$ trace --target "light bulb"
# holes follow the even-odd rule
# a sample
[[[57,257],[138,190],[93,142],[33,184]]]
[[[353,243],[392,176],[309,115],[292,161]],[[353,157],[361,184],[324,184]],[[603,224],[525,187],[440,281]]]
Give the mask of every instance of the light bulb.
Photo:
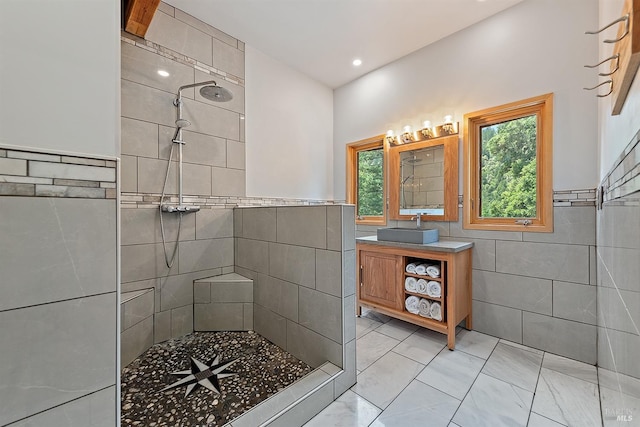
[[[423,127],[426,128],[430,128],[431,126],[431,122],[427,120],[426,119],[423,123]]]
[[[403,129],[404,133],[411,133],[411,126],[409,125],[405,125]]]
[[[453,122],[453,116],[451,115],[446,115],[444,118],[444,122],[445,124],[449,124]]]

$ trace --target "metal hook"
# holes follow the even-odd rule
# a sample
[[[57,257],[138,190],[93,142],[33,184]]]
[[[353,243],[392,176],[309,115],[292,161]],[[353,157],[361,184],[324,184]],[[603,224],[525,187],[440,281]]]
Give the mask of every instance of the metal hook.
[[[585,90],[592,90],[597,89],[597,88],[606,84],[609,84],[609,89],[608,93],[604,94],[605,95],[597,94],[597,97],[601,97],[601,98],[609,96],[612,92],[613,88],[613,82],[610,78],[609,80],[603,82],[593,87],[589,88],[582,88]]]
[[[620,55],[618,54],[614,55],[614,56],[616,60],[616,64],[614,69],[611,71],[607,73],[600,73],[597,75],[605,77],[606,76],[610,76],[617,72],[619,68]]]
[[[598,34],[619,22],[625,22],[625,30],[623,34],[619,37],[615,39],[611,39],[603,40],[604,43],[615,43],[621,40],[628,35],[629,31],[629,19],[630,15],[628,12],[626,15],[615,20],[609,24],[602,28],[596,31],[588,31],[584,34]]]
[[[615,73],[619,68],[619,61],[620,55],[616,54],[609,57],[594,65],[586,65],[583,67],[590,68],[595,68],[599,66],[608,61],[614,60],[615,58],[616,62],[615,69],[612,71],[608,73],[599,73],[599,76],[609,76]]]

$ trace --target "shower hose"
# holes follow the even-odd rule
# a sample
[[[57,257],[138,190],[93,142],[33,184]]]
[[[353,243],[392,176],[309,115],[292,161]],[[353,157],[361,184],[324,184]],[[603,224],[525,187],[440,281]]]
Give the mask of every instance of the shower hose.
[[[165,196],[169,173],[174,150],[175,143],[172,143],[168,162],[160,201],[159,210],[160,217],[161,233],[165,262],[168,268],[172,268],[177,252],[178,245],[180,240],[182,218],[183,212],[178,212],[179,216],[178,223],[178,230],[176,240],[171,257],[169,258],[167,250],[162,208]]]

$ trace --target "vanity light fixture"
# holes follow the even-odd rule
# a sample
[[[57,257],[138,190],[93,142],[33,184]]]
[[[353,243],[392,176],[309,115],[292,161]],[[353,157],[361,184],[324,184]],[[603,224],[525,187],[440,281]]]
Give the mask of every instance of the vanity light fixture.
[[[171,74],[165,70],[160,69],[160,70],[157,71],[158,74],[163,77],[167,77]]]
[[[386,134],[385,138],[385,142],[390,145],[395,145],[396,143],[396,138],[392,129],[389,129]]]
[[[433,138],[434,135],[432,127],[431,122],[427,120],[426,119],[423,123],[423,129],[421,129],[421,132],[424,138],[427,139]]]
[[[453,120],[453,116],[451,115],[446,115],[444,118],[444,122],[442,126],[443,133],[450,134],[456,133],[455,132]]]
[[[421,129],[413,131],[411,125],[405,125],[402,131],[396,135],[392,129],[389,129],[384,137],[384,142],[391,146],[395,146],[423,141],[435,138],[438,138],[450,135],[457,134],[459,130],[458,123],[454,122],[452,114],[444,117],[444,123],[437,125],[433,125],[431,121],[427,120],[423,121]]]
[[[403,129],[403,132],[400,138],[403,144],[404,143],[410,143],[416,140],[415,139],[410,125],[405,125]]]

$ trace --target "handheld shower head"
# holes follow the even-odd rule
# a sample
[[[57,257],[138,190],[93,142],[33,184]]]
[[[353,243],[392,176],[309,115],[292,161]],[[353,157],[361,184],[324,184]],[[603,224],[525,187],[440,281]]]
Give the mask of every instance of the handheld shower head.
[[[209,100],[216,102],[225,102],[229,101],[233,98],[233,94],[227,89],[214,84],[215,85],[211,85],[203,86],[199,91],[201,96]]]
[[[183,142],[179,140],[178,141],[178,136],[183,128],[189,127],[192,123],[188,120],[184,119],[177,119],[175,123],[176,125],[176,130],[172,139],[172,142]]]
[[[181,129],[184,128],[191,126],[191,122],[189,120],[183,119],[177,119],[175,123],[177,128]]]

